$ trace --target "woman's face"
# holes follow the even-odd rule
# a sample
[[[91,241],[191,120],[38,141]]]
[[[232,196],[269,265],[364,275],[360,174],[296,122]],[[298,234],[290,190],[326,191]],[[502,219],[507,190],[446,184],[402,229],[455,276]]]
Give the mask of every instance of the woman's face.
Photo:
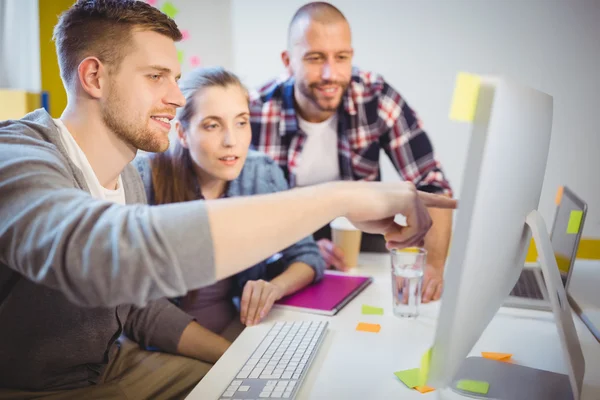
[[[196,171],[201,180],[206,182],[218,180],[229,181],[233,180],[239,176],[245,161],[251,141],[251,130],[249,118],[249,110],[246,92],[240,87],[236,85],[229,85],[225,87],[211,87],[199,90],[195,95],[195,111],[187,131],[179,130],[179,138],[183,146],[189,149],[191,157],[196,166]]]

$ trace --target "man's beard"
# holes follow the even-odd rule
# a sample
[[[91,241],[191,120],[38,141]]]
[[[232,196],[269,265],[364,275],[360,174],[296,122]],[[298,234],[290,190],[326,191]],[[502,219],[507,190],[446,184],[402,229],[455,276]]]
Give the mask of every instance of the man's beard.
[[[326,82],[312,83],[308,85],[302,82],[299,88],[301,93],[308,99],[320,110],[324,112],[332,112],[336,111],[340,104],[344,93],[350,83],[346,83],[337,81],[324,81]],[[340,89],[340,94],[338,99],[336,103],[331,105],[324,105],[315,93],[318,89],[318,87],[324,85],[337,85]]]
[[[123,103],[119,98],[118,93],[114,89],[110,91],[106,106],[102,113],[102,117],[103,121],[109,129],[123,141],[137,150],[141,150],[149,152],[164,152],[169,148],[168,136],[161,137],[162,133],[157,130],[153,131],[149,126],[150,115],[145,118],[127,114],[123,109]],[[157,112],[154,114],[162,114],[165,112]],[[169,115],[175,112],[169,111]]]

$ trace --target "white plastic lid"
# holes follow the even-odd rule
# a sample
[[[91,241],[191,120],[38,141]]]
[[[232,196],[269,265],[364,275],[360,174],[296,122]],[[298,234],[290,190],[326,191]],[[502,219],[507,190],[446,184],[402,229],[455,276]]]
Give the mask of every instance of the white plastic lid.
[[[330,225],[332,229],[351,231],[352,231],[360,230],[354,226],[347,218],[343,217],[338,217],[331,222]]]

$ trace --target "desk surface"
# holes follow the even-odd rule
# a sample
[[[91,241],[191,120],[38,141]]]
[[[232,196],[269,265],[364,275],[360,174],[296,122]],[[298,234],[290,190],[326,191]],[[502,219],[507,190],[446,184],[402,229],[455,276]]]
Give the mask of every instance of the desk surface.
[[[395,317],[392,312],[392,301],[389,274],[389,260],[387,254],[361,254],[359,266],[348,273],[357,275],[364,274],[374,276],[374,282],[334,317],[327,317],[293,311],[274,309],[263,323],[245,330],[186,399],[193,400],[216,399],[255,349],[275,321],[302,320],[329,320],[329,330],[298,395],[298,399],[387,399],[391,398],[414,399],[437,399],[436,392],[424,394],[408,389],[392,374],[396,371],[418,367],[422,354],[433,344],[439,302],[421,305],[419,318],[412,320]],[[515,363],[561,373],[566,373],[558,335],[552,314],[547,312],[507,308],[501,308],[472,350],[471,355],[480,355],[481,351],[512,353]],[[577,260],[572,278],[570,292],[586,311],[600,310],[600,262]],[[586,362],[586,371],[582,396],[584,400],[600,399],[600,345],[575,314],[574,321]],[[381,323],[381,331],[377,334],[354,331],[360,321]],[[362,303],[382,307],[385,311],[383,316],[361,315]]]

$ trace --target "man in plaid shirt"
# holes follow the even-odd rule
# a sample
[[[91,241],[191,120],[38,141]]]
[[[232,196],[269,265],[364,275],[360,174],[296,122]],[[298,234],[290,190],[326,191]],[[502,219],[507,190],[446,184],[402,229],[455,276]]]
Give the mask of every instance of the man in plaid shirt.
[[[270,82],[251,96],[252,145],[272,158],[280,165],[291,187],[304,186],[335,180],[380,180],[379,158],[380,148],[384,150],[403,179],[414,183],[418,190],[452,196],[452,192],[439,163],[434,156],[432,146],[417,117],[401,96],[378,75],[351,67],[353,54],[349,24],[341,12],[329,3],[315,2],[301,7],[292,18],[288,34],[288,50],[281,55],[289,76]],[[443,285],[443,269],[448,248],[452,222],[452,211],[429,209],[434,225],[426,237],[424,245],[428,252],[428,263],[423,284],[423,302],[439,299]],[[338,269],[346,269],[341,251],[328,238],[318,240],[321,252],[327,263]]]

